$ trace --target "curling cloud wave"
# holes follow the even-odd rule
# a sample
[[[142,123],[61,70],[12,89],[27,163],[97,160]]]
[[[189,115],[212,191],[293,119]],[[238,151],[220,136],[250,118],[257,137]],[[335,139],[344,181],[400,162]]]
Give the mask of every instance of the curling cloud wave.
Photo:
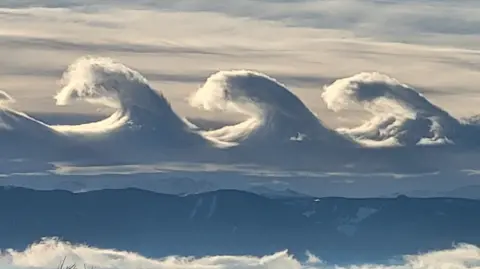
[[[221,71],[209,77],[204,85],[191,96],[190,102],[192,106],[215,111],[230,111],[242,113],[250,117],[245,121],[232,126],[226,126],[217,130],[210,131],[203,133],[208,137],[212,137],[221,141],[237,143],[255,141],[259,143],[280,142],[285,142],[293,140],[310,140],[322,142],[329,145],[338,145],[347,144],[347,140],[341,137],[335,132],[324,127],[320,121],[305,105],[301,100],[283,85],[272,78],[257,72],[241,70]]]
[[[199,136],[189,131],[189,126],[172,109],[168,102],[161,93],[157,92],[151,88],[146,78],[136,71],[122,64],[106,58],[83,57],[73,63],[64,74],[62,79],[64,86],[55,97],[58,105],[66,105],[77,100],[104,105],[116,109],[113,115],[102,121],[88,124],[72,126],[54,126],[55,129],[65,133],[81,135],[103,134],[107,133],[110,137],[116,134],[125,135],[126,132],[140,132],[144,134],[143,138],[151,139],[158,143],[167,141],[171,143],[190,143]],[[129,137],[129,143],[135,143],[135,137]]]
[[[411,87],[383,74],[377,73],[361,73],[351,77],[338,80],[323,89],[322,98],[330,109],[336,111],[345,110],[355,106],[360,106],[371,114],[372,118],[363,124],[354,128],[340,128],[338,131],[367,146],[418,145],[445,144],[463,143],[462,139],[465,134],[465,126],[445,111],[430,102],[421,94]]]
[[[124,269],[139,268],[160,269],[193,268],[200,269],[223,268],[260,269],[274,268],[291,269],[302,269],[311,268],[315,269],[328,268],[355,269],[353,268],[378,269],[419,269],[440,268],[472,269],[480,267],[480,249],[472,245],[460,245],[451,249],[404,257],[394,265],[390,264],[370,264],[343,266],[325,264],[317,257],[309,253],[303,262],[290,255],[285,251],[262,257],[246,256],[215,256],[195,258],[191,257],[167,257],[160,259],[152,259],[133,253],[107,249],[102,249],[80,245],[73,245],[52,239],[46,239],[41,242],[33,245],[24,251],[7,250],[2,252],[0,259],[0,267],[5,268],[56,268],[63,259],[67,258],[64,264],[69,265],[73,263],[79,265],[83,264],[101,269]]]
[[[60,151],[62,158],[67,154],[86,156],[108,152],[112,155],[131,154],[161,156],[168,149],[200,149],[219,151],[225,148],[252,146],[308,145],[309,150],[314,149],[320,154],[327,154],[321,149],[330,148],[344,148],[348,149],[372,147],[432,145],[478,145],[479,125],[459,121],[445,111],[431,103],[413,88],[385,75],[377,73],[363,73],[339,80],[324,88],[322,98],[330,109],[337,111],[359,106],[372,114],[370,121],[353,128],[328,129],[308,108],[301,100],[284,85],[264,74],[245,70],[221,71],[210,76],[203,85],[191,95],[190,104],[200,109],[241,113],[248,117],[246,121],[212,130],[201,130],[177,114],[163,95],[152,88],[146,78],[136,71],[112,59],[99,57],[82,57],[69,66],[62,78],[63,86],[55,97],[57,105],[67,105],[78,100],[114,108],[113,114],[101,121],[77,125],[50,125],[8,107],[14,99],[4,92],[0,92],[0,143],[4,149],[3,154],[32,154],[34,148],[50,152]],[[21,145],[23,149],[13,145]]]
[[[52,151],[52,145],[62,148],[62,155],[69,154],[68,158],[74,158],[90,154],[97,155],[102,152],[133,154],[140,150],[138,154],[144,155],[147,150],[157,153],[158,149],[188,147],[206,142],[202,137],[191,130],[190,124],[176,114],[166,99],[158,92],[151,88],[147,80],[138,72],[109,58],[95,57],[82,57],[73,63],[65,72],[62,79],[63,87],[55,97],[58,105],[67,105],[75,101],[84,101],[116,109],[112,115],[101,121],[77,125],[49,125],[32,118],[26,114],[7,108],[3,108],[0,115],[0,119],[4,124],[4,128],[0,129],[0,135],[10,135],[0,141],[8,144],[15,139],[27,136],[24,142],[30,145],[24,151],[30,151],[34,148],[50,152]],[[8,152],[18,152],[17,148]]]

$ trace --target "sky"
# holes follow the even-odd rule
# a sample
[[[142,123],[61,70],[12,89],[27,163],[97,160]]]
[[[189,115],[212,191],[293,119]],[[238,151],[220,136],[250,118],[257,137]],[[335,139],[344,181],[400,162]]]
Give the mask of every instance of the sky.
[[[374,197],[404,194],[419,196],[471,195],[479,185],[478,151],[480,124],[480,0],[137,0],[1,0],[0,8],[0,185],[14,185],[40,189],[66,189],[74,191],[134,187],[175,194],[226,188],[251,189],[264,186],[279,190],[290,189],[314,196]],[[181,257],[160,261],[115,251],[53,243],[56,248],[40,243],[23,252],[0,253],[0,268],[49,267],[68,254],[77,254],[78,261],[98,265],[109,262],[110,267],[178,268],[186,265],[198,268],[249,267],[328,268],[323,265],[305,265],[284,253],[263,257],[210,257],[193,260]],[[479,250],[473,246],[460,246],[453,249],[417,256],[389,269],[438,267],[437,260],[449,259],[455,268],[470,268]],[[183,121],[183,117],[221,122],[236,121],[241,123],[196,128],[199,121]],[[91,115],[106,119],[90,124],[79,124],[71,113]],[[117,111],[105,105],[109,95],[116,97]],[[469,124],[457,119],[476,116]],[[68,68],[70,79],[62,80],[62,75]],[[422,147],[437,142],[446,147]],[[209,106],[223,106],[220,110],[207,111]],[[361,265],[361,268],[379,268],[384,266]],[[152,88],[162,93],[165,98],[152,92]],[[110,86],[123,81],[124,87]],[[80,58],[91,54],[100,58]],[[53,253],[44,256],[46,247]]]
[[[471,149],[478,145],[478,123],[466,124],[458,119],[480,115],[480,75],[480,1],[308,0],[196,0],[166,1],[18,0],[0,2],[0,96],[2,103],[16,101],[7,106],[33,116],[34,120],[20,113],[4,110],[4,125],[19,132],[4,132],[5,146],[12,147],[11,154],[21,156],[20,144],[28,157],[45,152],[54,154],[73,139],[88,156],[125,161],[149,155],[139,150],[145,144],[152,154],[165,154],[169,162],[175,163],[179,160],[158,149],[164,146],[183,145],[184,139],[193,145],[215,145],[186,156],[195,160],[279,166],[281,171],[291,169],[323,171],[319,174],[305,178],[326,177],[359,178],[357,171],[371,177],[373,172],[392,179],[392,191],[402,186],[420,189],[429,189],[433,180],[443,180],[445,184],[435,184],[443,190],[475,183],[479,171],[476,153],[466,151],[454,156],[448,148],[440,152],[408,147],[429,144],[454,145]],[[13,165],[10,160],[3,165],[8,172],[0,175],[20,184],[17,174],[31,184],[29,176],[44,173],[49,180],[68,165],[48,162],[32,169],[23,163]],[[319,139],[319,148],[295,148],[299,153],[285,156],[265,150],[263,155],[258,153],[258,141],[264,147],[285,141],[302,141],[303,137]],[[343,146],[376,147],[403,145],[405,149],[366,152],[346,153],[325,149],[337,142]],[[125,169],[138,173],[186,169],[162,163],[158,166],[107,168],[98,174],[114,174]],[[422,179],[415,185],[408,181],[396,181],[397,171],[419,174]],[[227,166],[214,169],[220,178],[226,173],[240,174],[242,179],[255,177]],[[124,107],[112,114],[113,109],[100,100],[109,95],[121,96],[114,101]],[[104,121],[73,117],[71,113],[93,115],[99,118],[112,115]],[[155,132],[138,134],[129,127],[131,122]],[[199,126],[185,132],[183,116]],[[198,125],[198,118],[219,122],[215,125]],[[99,88],[112,82],[120,81],[124,87]],[[370,181],[362,178],[362,188],[370,194]],[[61,161],[73,159],[82,153],[60,151],[71,156]],[[451,175],[452,170],[461,173],[465,182]],[[347,192],[360,193],[358,186],[352,185]],[[274,175],[278,172],[267,166],[265,174]],[[164,94],[165,100],[152,93],[151,88]],[[72,79],[61,79],[67,69]],[[12,136],[25,142],[12,143]],[[294,172],[295,184],[302,184]],[[88,125],[75,125],[87,121],[95,123]],[[97,56],[93,59],[81,58],[87,55]],[[241,122],[238,126],[225,121]],[[438,176],[440,170],[450,172]],[[338,187],[327,182],[333,190]]]
[[[423,93],[433,102],[457,117],[473,116],[480,113],[476,105],[480,100],[480,93],[478,89],[480,61],[480,1],[452,1],[328,0],[307,0],[287,1],[283,0],[213,1],[204,0],[162,1],[17,1],[0,2],[0,89],[5,90],[17,100],[15,107],[26,112],[85,113],[107,113],[104,108],[92,107],[82,103],[66,107],[56,106],[52,96],[60,89],[59,82],[63,71],[76,59],[84,55],[94,55],[111,57],[141,72],[157,90],[163,92],[179,114],[191,117],[203,117],[220,120],[241,117],[235,114],[205,112],[191,107],[186,100],[211,74],[219,70],[250,69],[265,73],[283,83],[296,94],[327,124],[333,127],[347,125],[362,115],[351,111],[335,113],[328,110],[321,98],[324,84],[365,71],[379,71],[416,88]]]

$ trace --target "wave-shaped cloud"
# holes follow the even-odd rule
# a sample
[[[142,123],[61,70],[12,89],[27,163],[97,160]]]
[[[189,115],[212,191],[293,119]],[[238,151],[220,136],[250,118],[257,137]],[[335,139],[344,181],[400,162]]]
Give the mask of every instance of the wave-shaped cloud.
[[[457,132],[461,127],[459,121],[427,100],[424,96],[411,87],[383,74],[374,72],[375,73],[361,73],[348,78],[340,79],[325,87],[322,97],[329,109],[336,111],[345,110],[357,105],[362,107],[373,115],[369,121],[355,128],[342,128],[338,131],[351,137],[360,143],[367,145],[381,146],[402,145],[441,144],[449,144],[454,143],[453,139],[457,136]]]
[[[5,108],[10,104],[16,101],[15,100],[15,99],[5,92],[0,90],[0,109],[2,109],[2,112],[0,113],[4,114],[5,112]],[[6,122],[7,118],[4,116],[2,117],[0,117],[0,130],[11,129],[11,126]]]
[[[7,250],[2,252],[0,259],[0,266],[17,269],[24,268],[55,268],[65,259],[65,265],[73,264],[90,266],[94,268],[104,269],[159,268],[163,269],[190,268],[202,269],[221,268],[258,269],[276,268],[293,269],[314,269],[333,268],[352,269],[356,268],[375,269],[413,269],[442,268],[446,266],[449,268],[468,269],[476,268],[480,262],[480,250],[477,246],[462,244],[454,248],[422,254],[407,256],[393,264],[375,264],[347,265],[342,266],[325,264],[321,259],[310,253],[306,252],[306,259],[302,261],[284,251],[262,257],[248,256],[215,256],[194,258],[190,257],[181,257],[175,256],[158,259],[147,258],[135,253],[108,249],[101,249],[84,245],[74,245],[53,239],[45,239],[40,242],[32,245],[24,251]]]
[[[0,142],[3,148],[2,156],[14,152],[17,157],[23,155],[29,156],[34,148],[36,152],[46,151],[53,153],[60,147],[59,159],[75,159],[80,156],[102,156],[106,154],[111,158],[133,159],[144,158],[157,160],[164,157],[169,160],[178,152],[189,158],[194,158],[193,150],[198,153],[195,158],[214,160],[217,153],[224,155],[223,148],[237,148],[241,151],[228,151],[229,159],[246,161],[277,160],[285,163],[288,156],[280,153],[292,150],[303,157],[301,163],[321,163],[330,167],[353,161],[364,146],[410,146],[440,144],[479,146],[480,127],[469,122],[461,122],[431,103],[414,89],[385,75],[377,73],[362,73],[349,78],[341,79],[326,87],[322,97],[329,108],[335,111],[361,106],[374,116],[367,122],[357,127],[332,130],[325,126],[299,98],[284,85],[264,74],[245,70],[221,71],[211,75],[201,87],[191,95],[189,102],[192,106],[211,111],[226,111],[244,114],[248,117],[245,121],[212,130],[202,130],[176,114],[166,98],[150,86],[147,80],[139,72],[109,58],[97,57],[82,57],[69,66],[62,78],[63,87],[55,96],[58,105],[67,105],[78,100],[112,108],[114,112],[108,117],[99,121],[76,125],[50,125],[6,106],[0,110]],[[14,98],[2,92],[0,101],[11,102]],[[260,157],[257,151],[249,151],[253,148],[264,147],[265,151]],[[274,154],[266,148],[275,149]],[[15,149],[19,144],[23,149]],[[370,157],[377,158],[374,152]],[[207,152],[197,151],[204,148]],[[336,152],[340,149],[349,151]]]
[[[15,102],[15,99],[5,92],[0,90],[0,106],[10,104]]]
[[[193,131],[190,124],[176,114],[162,94],[152,89],[145,78],[138,72],[124,65],[109,58],[97,57],[82,57],[75,61],[65,72],[62,79],[63,87],[55,97],[58,105],[67,105],[75,101],[84,101],[99,105],[103,105],[115,109],[114,113],[105,119],[100,121],[77,125],[49,125],[20,112],[10,109],[3,109],[0,119],[10,132],[0,134],[6,138],[2,141],[10,143],[22,137],[28,137],[27,141],[51,141],[47,143],[34,143],[39,147],[44,146],[42,150],[52,152],[57,144],[64,148],[85,148],[95,149],[93,155],[100,155],[99,152],[105,152],[115,157],[116,153],[138,155],[146,155],[146,151],[161,156],[164,148],[179,148],[203,145],[209,143],[203,137]],[[77,158],[78,152],[72,150],[68,155],[64,150],[61,154],[64,159]],[[3,94],[1,100],[14,100],[7,94]]]
[[[57,154],[68,159],[74,156],[78,157],[83,155],[89,146],[83,146],[79,144],[74,140],[50,127],[49,125],[26,114],[3,106],[0,110],[0,149],[0,159],[4,157],[9,158],[40,158],[45,160],[49,160]]]
[[[244,143],[249,142],[268,143],[309,140],[322,142],[329,145],[345,145],[349,143],[335,132],[324,127],[321,122],[305,105],[301,100],[283,85],[267,75],[253,71],[242,70],[220,71],[210,76],[202,87],[197,90],[189,99],[192,106],[212,111],[231,111],[241,113],[248,116],[247,120],[235,125],[224,127],[216,130],[205,132],[205,136],[231,143]]]
[[[82,57],[69,66],[62,78],[63,87],[55,97],[57,105],[66,105],[76,101],[84,101],[116,109],[112,115],[101,121],[77,125],[51,126],[55,130],[89,144],[94,143],[104,151],[113,153],[118,152],[122,154],[126,152],[132,156],[137,155],[144,156],[148,155],[163,156],[164,150],[207,145],[208,141],[194,131],[191,124],[176,114],[169,103],[163,95],[152,88],[146,78],[137,71],[109,58],[97,57]]]
[[[58,105],[66,105],[77,100],[108,106],[116,109],[115,113],[110,117],[102,121],[93,123],[73,126],[55,126],[55,129],[65,132],[81,134],[91,132],[102,133],[115,131],[119,130],[123,131],[128,130],[152,132],[155,137],[150,137],[158,141],[169,145],[175,140],[189,136],[195,136],[189,129],[185,121],[176,114],[162,94],[152,89],[147,80],[138,72],[124,65],[109,58],[95,57],[82,57],[72,64],[64,74],[62,80],[64,86],[55,97]]]
[[[4,91],[0,91],[0,145],[1,151],[0,158],[6,156],[12,158],[38,157],[45,158],[50,158],[53,152],[64,152],[69,149],[73,149],[74,142],[69,140],[70,139],[53,129],[48,125],[24,113],[14,110],[8,106],[16,101],[14,98]],[[82,150],[78,149],[77,154],[81,155]]]

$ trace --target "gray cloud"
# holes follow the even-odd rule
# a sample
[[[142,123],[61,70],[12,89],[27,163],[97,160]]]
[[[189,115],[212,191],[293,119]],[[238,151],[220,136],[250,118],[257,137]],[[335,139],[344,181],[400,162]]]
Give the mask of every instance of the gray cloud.
[[[115,1],[115,6],[155,9],[164,11],[179,12],[214,12],[234,16],[274,21],[292,26],[325,29],[342,29],[351,31],[360,36],[376,37],[389,40],[413,42],[417,41],[428,42],[424,35],[440,35],[470,36],[480,34],[480,2],[468,0],[460,1],[428,1],[354,0],[304,0],[298,1],[276,0],[246,0],[242,1],[228,0],[222,1],[196,0],[174,0],[154,1],[142,0],[144,1]],[[44,0],[18,1],[3,1],[0,6],[6,8],[46,7],[70,8],[87,12],[94,12],[112,7],[112,2],[107,0],[100,1],[86,0],[68,0],[54,1]],[[438,36],[431,37],[431,39],[438,43]],[[449,44],[448,40],[442,40],[445,44]]]

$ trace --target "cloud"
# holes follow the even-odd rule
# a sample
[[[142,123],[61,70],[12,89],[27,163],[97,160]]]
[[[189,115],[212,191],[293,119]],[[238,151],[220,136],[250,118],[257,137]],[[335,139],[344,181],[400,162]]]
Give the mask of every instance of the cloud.
[[[5,92],[0,90],[0,105],[4,105],[12,103],[16,102],[15,101],[15,99]]]
[[[373,36],[396,41],[411,40],[426,42],[430,39],[436,42],[441,41],[446,44],[459,41],[443,39],[442,36],[457,35],[462,37],[480,34],[479,3],[471,0],[450,2],[446,1],[398,1],[390,0],[386,1],[364,0],[331,0],[271,1],[249,0],[242,1],[226,0],[221,3],[204,0],[189,0],[175,1],[169,0],[157,2],[144,0],[142,1],[117,1],[116,5],[128,8],[144,8],[158,10],[168,10],[174,12],[213,12],[238,17],[244,17],[261,20],[280,22],[290,26],[323,29],[347,30],[353,32],[358,36]],[[80,10],[96,11],[110,7],[110,1],[95,1],[63,0],[59,1],[39,0],[33,1],[11,1],[1,2],[3,7],[25,8],[30,7],[69,8]],[[422,37],[426,34],[430,34],[429,38]],[[475,46],[474,41],[469,44]]]
[[[213,113],[201,112],[181,103],[207,75],[219,70],[236,69],[258,70],[281,79],[327,124],[338,125],[337,116],[330,113],[317,101],[320,93],[312,91],[322,86],[325,81],[364,71],[379,71],[388,74],[425,92],[454,115],[467,116],[478,113],[474,104],[480,100],[480,94],[475,86],[480,80],[476,71],[480,66],[480,55],[477,50],[478,38],[474,35],[432,30],[419,30],[424,23],[442,28],[447,20],[449,25],[473,24],[469,29],[480,29],[476,26],[478,2],[466,1],[459,2],[389,1],[380,2],[371,0],[313,1],[229,1],[220,3],[203,0],[163,1],[118,1],[114,6],[108,1],[32,1],[3,2],[0,17],[0,43],[6,45],[0,51],[3,82],[19,101],[17,107],[31,111],[58,111],[79,112],[82,107],[55,108],[50,96],[57,90],[54,83],[64,69],[74,58],[93,53],[116,58],[129,65],[137,67],[153,83],[159,86],[180,114],[187,116],[219,117]],[[36,91],[32,90],[25,81],[35,81]]]
[[[449,139],[454,139],[462,127],[459,121],[437,106],[428,101],[425,97],[414,89],[384,74],[364,72],[351,77],[337,80],[333,84],[326,86],[322,96],[328,108],[337,111],[347,109],[355,105],[359,105],[373,115],[372,119],[358,127],[350,129],[346,127],[338,130],[348,135],[362,143],[370,145],[405,145],[454,143]]]
[[[211,131],[205,132],[205,135],[226,142],[238,142],[255,141],[265,145],[274,141],[284,143],[290,140],[304,140],[321,141],[326,145],[348,145],[349,141],[344,139],[334,132],[324,127],[320,121],[296,95],[283,85],[274,79],[262,73],[245,70],[236,70],[232,71],[220,71],[210,76],[202,87],[197,90],[190,98],[190,105],[212,111],[229,111],[241,113],[250,117],[243,122]],[[303,139],[296,138],[301,136]]]
[[[53,239],[47,239],[34,245],[23,251],[5,250],[0,257],[0,266],[17,269],[30,267],[41,268],[55,268],[66,256],[66,265],[74,263],[80,266],[84,264],[98,269],[129,269],[134,268],[157,269],[221,269],[225,268],[250,269],[266,269],[270,268],[291,269],[321,269],[326,268],[353,269],[357,268],[368,269],[410,269],[447,268],[470,269],[477,268],[480,263],[480,250],[477,246],[460,244],[454,248],[422,254],[407,256],[393,264],[365,264],[340,266],[336,265],[322,264],[318,258],[310,253],[304,262],[290,255],[285,251],[261,257],[247,256],[212,256],[195,258],[191,257],[177,257],[173,256],[156,259],[147,258],[135,253],[108,249],[101,249],[84,245],[73,245]]]

